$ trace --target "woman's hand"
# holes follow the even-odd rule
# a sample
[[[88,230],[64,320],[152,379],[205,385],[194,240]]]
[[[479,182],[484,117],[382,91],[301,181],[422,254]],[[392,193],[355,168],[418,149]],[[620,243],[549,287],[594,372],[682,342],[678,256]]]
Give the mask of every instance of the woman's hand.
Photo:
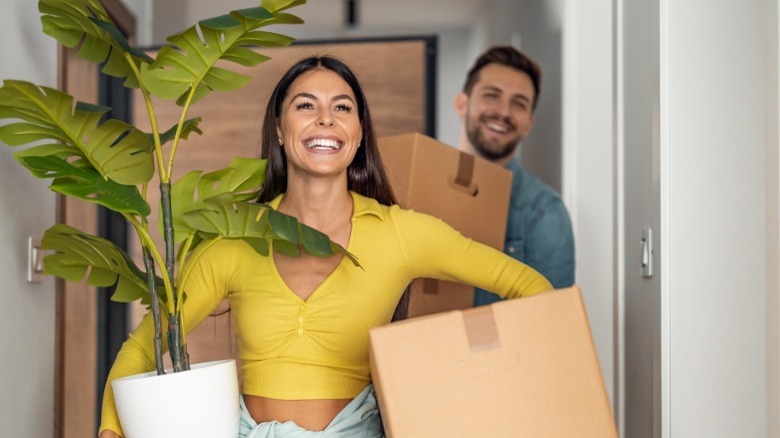
[[[99,438],[122,438],[121,436],[116,433],[108,429],[103,431],[103,432],[99,434]]]

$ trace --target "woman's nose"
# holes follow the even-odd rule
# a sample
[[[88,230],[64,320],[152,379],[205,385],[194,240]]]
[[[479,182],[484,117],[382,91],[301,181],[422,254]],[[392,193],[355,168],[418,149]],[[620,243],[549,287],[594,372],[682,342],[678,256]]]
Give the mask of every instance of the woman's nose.
[[[320,126],[332,126],[333,124],[333,119],[329,111],[321,111],[318,118],[317,123]]]

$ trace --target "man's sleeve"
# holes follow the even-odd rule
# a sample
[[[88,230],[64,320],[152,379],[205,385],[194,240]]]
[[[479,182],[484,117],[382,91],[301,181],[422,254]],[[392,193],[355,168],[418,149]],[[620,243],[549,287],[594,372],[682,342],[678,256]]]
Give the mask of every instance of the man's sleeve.
[[[570,287],[575,282],[575,251],[574,238],[571,223],[566,207],[558,197],[545,205],[537,219],[529,224],[527,231],[526,259],[528,264],[532,266],[545,276],[556,288]]]

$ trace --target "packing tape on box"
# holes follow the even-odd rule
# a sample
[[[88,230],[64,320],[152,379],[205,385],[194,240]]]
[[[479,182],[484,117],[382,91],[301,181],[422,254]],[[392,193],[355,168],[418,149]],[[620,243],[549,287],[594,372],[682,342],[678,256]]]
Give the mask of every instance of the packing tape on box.
[[[472,353],[501,348],[501,343],[493,311],[492,306],[488,305],[462,311],[462,316],[470,349]]]
[[[473,179],[475,163],[475,157],[471,154],[460,151],[458,161],[458,166],[456,175],[453,182],[451,180],[451,185],[459,190],[466,192],[472,196],[476,196],[478,192],[478,187],[473,183]]]

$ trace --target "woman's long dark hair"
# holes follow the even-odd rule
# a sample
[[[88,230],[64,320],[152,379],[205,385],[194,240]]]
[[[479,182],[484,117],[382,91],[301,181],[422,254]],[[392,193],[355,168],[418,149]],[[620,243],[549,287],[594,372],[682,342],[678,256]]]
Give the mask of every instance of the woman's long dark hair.
[[[354,73],[339,59],[328,56],[315,56],[300,60],[287,71],[277,84],[269,99],[264,119],[262,133],[262,148],[261,157],[267,159],[266,178],[258,198],[258,202],[268,202],[287,190],[287,160],[277,134],[277,123],[280,116],[282,103],[291,85],[301,74],[314,69],[325,69],[335,72],[349,85],[356,98],[357,109],[363,135],[361,143],[352,162],[347,168],[348,189],[367,197],[373,198],[385,205],[392,205],[397,202],[390,185],[377,147],[375,134],[366,97]]]
[[[277,125],[281,112],[281,107],[291,85],[301,74],[316,69],[325,69],[336,73],[349,85],[355,96],[359,119],[363,134],[361,144],[347,170],[348,189],[364,196],[376,199],[379,203],[390,206],[397,202],[388,179],[378,150],[374,128],[366,98],[357,78],[345,63],[338,59],[330,56],[313,56],[298,61],[280,79],[269,98],[263,123],[261,157],[267,159],[266,178],[258,197],[258,202],[268,202],[287,190],[287,162],[285,153],[277,134]],[[393,321],[407,318],[409,300],[409,288],[407,288],[400,300],[393,316]]]

